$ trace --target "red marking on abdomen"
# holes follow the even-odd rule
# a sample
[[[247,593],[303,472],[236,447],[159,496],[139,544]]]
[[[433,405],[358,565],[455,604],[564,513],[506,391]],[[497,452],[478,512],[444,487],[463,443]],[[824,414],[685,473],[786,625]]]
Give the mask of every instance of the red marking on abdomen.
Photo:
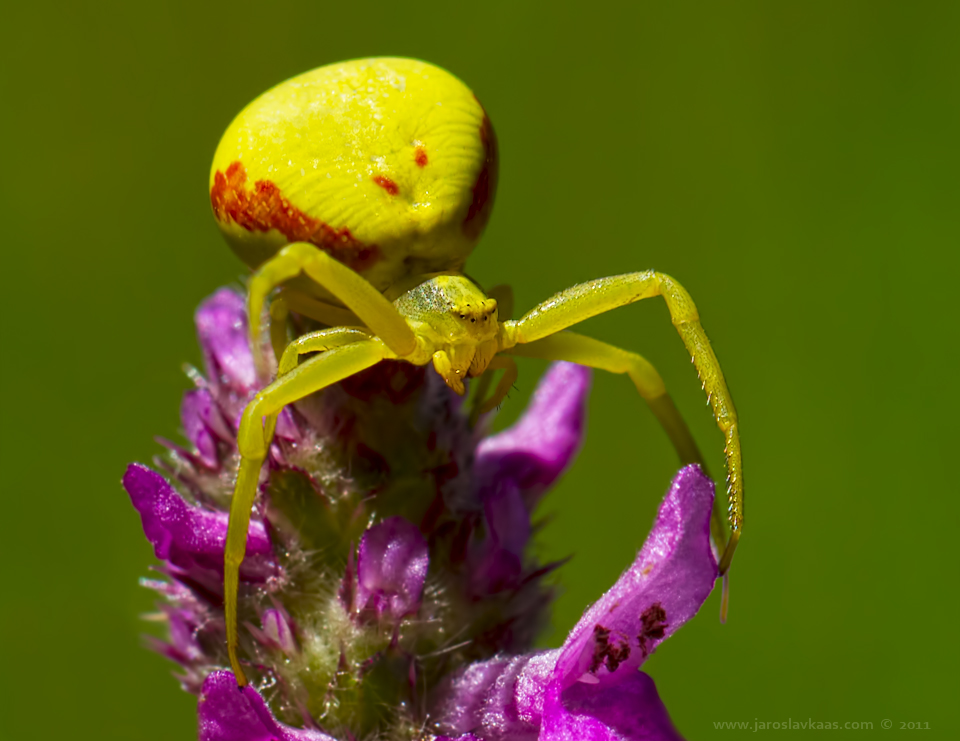
[[[312,243],[352,269],[362,271],[380,260],[380,251],[377,245],[368,245],[355,238],[347,227],[335,228],[303,212],[284,197],[276,184],[268,180],[257,180],[252,189],[246,189],[247,174],[242,162],[234,161],[226,168],[226,173],[216,171],[210,195],[215,217],[222,222],[229,219],[248,231],[265,232],[275,228],[291,242],[302,241]]]
[[[375,175],[371,180],[385,190],[391,195],[397,195],[399,191],[397,184],[388,177],[381,175]]]
[[[428,163],[428,156],[426,150],[422,147],[417,147],[415,151],[415,163],[421,168],[425,167]]]
[[[496,136],[488,116],[484,112],[484,116],[480,129],[480,136],[485,152],[485,157],[483,166],[472,189],[473,197],[467,214],[463,222],[462,227],[465,234],[475,240],[480,234],[487,222],[491,211],[497,182],[498,168],[498,157]]]

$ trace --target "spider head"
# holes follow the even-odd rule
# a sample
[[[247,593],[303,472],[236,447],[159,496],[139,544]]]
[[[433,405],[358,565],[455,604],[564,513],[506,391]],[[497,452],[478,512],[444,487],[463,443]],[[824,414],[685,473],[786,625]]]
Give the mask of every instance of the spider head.
[[[459,393],[464,393],[464,379],[483,372],[496,351],[496,339],[499,329],[497,301],[487,297],[475,283],[463,275],[435,275],[402,295],[395,304],[416,334],[426,343],[433,355],[434,366],[449,386]]]
[[[487,297],[473,281],[463,275],[453,274],[435,275],[402,295],[395,304],[417,334],[428,339],[438,349],[450,350],[452,356],[461,354],[461,350],[454,351],[450,348],[470,348],[469,354],[471,358],[476,347],[495,338],[498,332],[497,300]],[[469,358],[464,366],[464,370],[470,366]]]
[[[478,299],[474,297],[472,302],[468,300],[461,303],[455,303],[448,311],[451,317],[457,320],[464,333],[480,342],[490,339],[496,335],[498,320],[497,300],[490,298]]]

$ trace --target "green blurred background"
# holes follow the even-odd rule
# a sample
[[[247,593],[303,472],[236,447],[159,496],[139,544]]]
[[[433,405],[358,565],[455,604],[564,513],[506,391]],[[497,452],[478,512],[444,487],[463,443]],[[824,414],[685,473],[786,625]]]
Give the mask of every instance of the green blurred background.
[[[733,566],[730,621],[718,624],[718,595],[647,664],[677,725],[691,740],[738,733],[713,730],[716,720],[872,722],[878,735],[882,719],[928,723],[936,739],[956,733],[958,540],[956,279],[960,197],[960,4],[954,2],[490,3],[235,2],[15,3],[3,11],[2,81],[3,366],[0,739],[189,739],[195,735],[195,698],[181,692],[166,661],[139,646],[154,596],[137,585],[153,556],[118,479],[128,461],[148,461],[159,449],[152,436],[177,437],[183,361],[199,362],[191,315],[201,298],[244,274],[214,228],[207,192],[208,167],[219,135],[240,107],[280,80],[328,62],[366,55],[410,55],[447,67],[474,88],[497,126],[503,157],[497,208],[469,270],[484,283],[512,282],[521,311],[575,281],[651,267],[672,273],[692,292],[728,377],[742,420],[748,498],[745,536]],[[584,608],[614,582],[641,543],[676,464],[666,439],[625,378],[596,376],[587,439],[581,458],[542,508],[553,519],[541,538],[546,557],[576,556],[559,575],[565,590],[543,645],[559,645]],[[721,470],[721,444],[692,369],[661,302],[649,301],[591,321],[585,331],[642,352],[658,365],[714,468]],[[504,425],[521,411],[542,367],[530,361],[500,418]]]

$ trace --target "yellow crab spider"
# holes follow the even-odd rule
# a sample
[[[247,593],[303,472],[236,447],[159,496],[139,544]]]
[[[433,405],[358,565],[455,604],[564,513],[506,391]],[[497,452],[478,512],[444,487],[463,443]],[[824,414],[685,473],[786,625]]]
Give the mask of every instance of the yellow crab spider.
[[[486,293],[461,271],[489,216],[497,180],[497,142],[489,120],[473,93],[449,73],[420,61],[384,57],[335,64],[300,75],[268,91],[244,109],[228,128],[215,154],[210,181],[211,201],[218,223],[235,252],[256,271],[249,282],[250,337],[261,378],[269,380],[261,359],[260,318],[274,288],[284,288],[270,303],[270,337],[280,363],[276,379],[256,394],[244,410],[238,433],[240,463],[231,508],[225,555],[225,611],[230,662],[240,686],[247,683],[238,658],[237,590],[250,516],[278,413],[285,406],[387,359],[432,366],[455,392],[465,393],[464,380],[499,368],[505,371],[495,390],[477,409],[481,414],[501,402],[517,374],[511,355],[569,361],[629,376],[669,436],[683,463],[702,463],[702,457],[655,368],[641,356],[566,330],[592,316],[650,297],[661,296],[697,370],[725,442],[730,538],[724,536],[722,508],[716,505],[711,532],[722,553],[718,570],[727,573],[742,529],[743,479],[737,415],[721,370],[688,292],[672,278],[653,270],[597,279],[562,291],[515,320],[508,319],[511,294],[505,287]],[[290,310],[330,327],[287,341],[285,319]],[[316,353],[300,364],[299,356]]]

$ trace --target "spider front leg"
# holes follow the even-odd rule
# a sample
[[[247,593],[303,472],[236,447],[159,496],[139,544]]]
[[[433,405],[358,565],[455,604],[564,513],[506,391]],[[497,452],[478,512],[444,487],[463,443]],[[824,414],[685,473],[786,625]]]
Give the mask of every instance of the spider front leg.
[[[224,607],[226,622],[228,650],[231,665],[240,687],[247,683],[237,655],[238,636],[237,607],[239,568],[244,556],[251,512],[256,496],[261,467],[266,457],[272,435],[271,419],[285,406],[369,367],[388,357],[395,357],[380,339],[372,338],[331,349],[305,361],[259,392],[244,410],[238,433],[238,448],[241,456],[239,472],[232,500],[224,558]]]
[[[248,289],[248,307],[251,348],[260,348],[260,317],[267,298],[271,291],[286,281],[303,273],[332,294],[375,335],[379,337],[390,350],[401,356],[411,354],[416,348],[415,337],[403,318],[390,301],[360,275],[311,244],[304,242],[296,242],[288,245],[262,265],[250,279]],[[258,352],[253,352],[260,378],[267,376]],[[295,310],[296,298],[289,307]]]
[[[663,297],[671,314],[672,321],[692,358],[718,425],[724,436],[727,476],[728,518],[730,534],[719,564],[720,573],[725,574],[730,565],[742,530],[743,510],[743,481],[741,448],[737,414],[718,361],[700,322],[696,306],[686,290],[670,276],[652,271],[645,271],[595,280],[572,287],[543,302],[518,320],[504,322],[502,334],[502,350],[508,350],[516,345],[535,342],[589,318],[621,306],[658,295]]]

